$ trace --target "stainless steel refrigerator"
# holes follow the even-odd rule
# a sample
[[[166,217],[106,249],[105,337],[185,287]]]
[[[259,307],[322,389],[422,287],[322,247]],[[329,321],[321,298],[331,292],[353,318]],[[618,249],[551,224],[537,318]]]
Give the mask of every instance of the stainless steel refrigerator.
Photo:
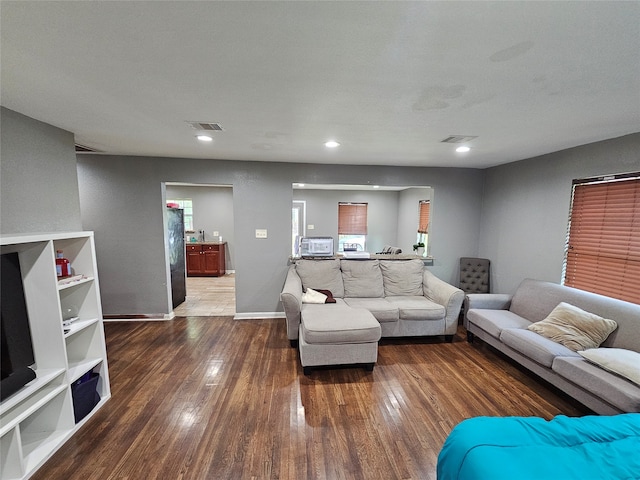
[[[185,244],[184,217],[182,209],[167,207],[168,248],[169,252],[172,300],[173,309],[185,301],[186,295],[185,253]]]

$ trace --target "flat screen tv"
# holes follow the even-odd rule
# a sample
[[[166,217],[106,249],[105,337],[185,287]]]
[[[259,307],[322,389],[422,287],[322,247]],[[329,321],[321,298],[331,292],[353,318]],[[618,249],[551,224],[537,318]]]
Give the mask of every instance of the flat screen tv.
[[[23,284],[18,253],[6,253],[0,255],[1,268],[0,273],[0,310],[1,316],[0,320],[1,340],[0,350],[1,358],[0,368],[1,372],[0,383],[0,402],[19,390],[36,377],[33,367],[35,361]]]

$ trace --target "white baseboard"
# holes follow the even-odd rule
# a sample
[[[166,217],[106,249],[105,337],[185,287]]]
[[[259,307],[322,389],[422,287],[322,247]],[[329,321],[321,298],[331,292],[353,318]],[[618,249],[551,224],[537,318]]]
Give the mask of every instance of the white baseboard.
[[[174,312],[167,314],[145,314],[123,315],[103,315],[103,322],[129,321],[166,321],[173,320],[175,316]]]
[[[249,312],[247,313],[236,313],[234,316],[234,320],[247,320],[270,319],[278,319],[282,318],[282,319],[286,318],[284,312]]]

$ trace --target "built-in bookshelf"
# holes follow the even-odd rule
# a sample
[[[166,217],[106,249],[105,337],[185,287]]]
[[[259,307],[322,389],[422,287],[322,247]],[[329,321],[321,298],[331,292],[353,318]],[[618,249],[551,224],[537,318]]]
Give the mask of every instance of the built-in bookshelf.
[[[45,234],[0,236],[2,253],[18,252],[35,360],[36,378],[20,390],[0,403],[0,480],[28,478],[86,422],[111,397],[93,232],[74,232]],[[90,412],[76,423],[74,412],[74,395],[72,385],[88,375],[98,375],[95,400],[97,404]],[[70,261],[74,278],[57,281],[55,259],[57,250],[62,250],[66,258]],[[71,322],[62,323],[69,308],[77,312]]]

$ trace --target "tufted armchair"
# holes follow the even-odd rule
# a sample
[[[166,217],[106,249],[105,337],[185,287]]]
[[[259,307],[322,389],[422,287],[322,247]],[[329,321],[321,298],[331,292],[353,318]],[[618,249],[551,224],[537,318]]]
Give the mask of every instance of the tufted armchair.
[[[460,260],[460,277],[459,288],[466,293],[490,293],[490,262],[488,259],[480,258],[462,257]]]
[[[466,315],[468,304],[466,294],[471,293],[490,293],[490,260],[482,258],[462,257],[460,260],[460,275],[459,288],[465,292],[465,297],[462,308],[463,318],[463,325],[467,328]]]

